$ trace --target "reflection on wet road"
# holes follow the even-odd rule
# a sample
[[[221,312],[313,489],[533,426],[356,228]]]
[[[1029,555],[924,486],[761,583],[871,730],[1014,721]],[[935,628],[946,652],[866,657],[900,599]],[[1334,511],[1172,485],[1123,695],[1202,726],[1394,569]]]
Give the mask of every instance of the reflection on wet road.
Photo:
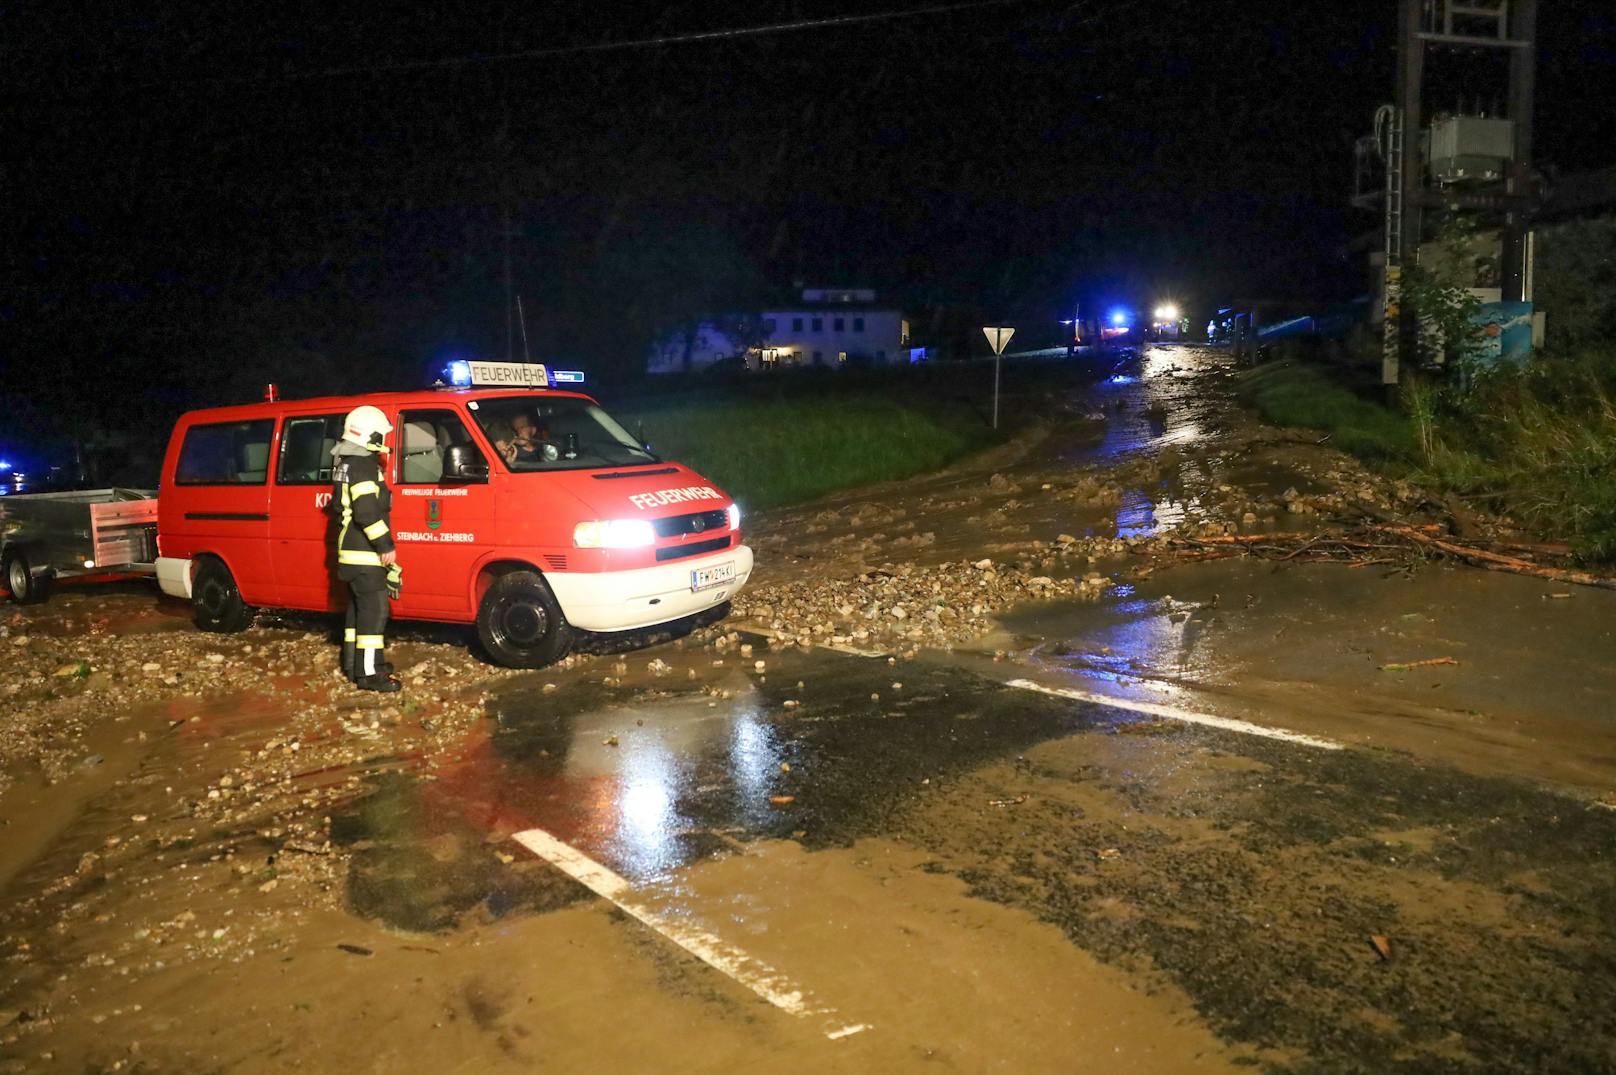
[[[883,818],[959,770],[1087,724],[1093,718],[1060,705],[1020,700],[994,683],[941,665],[905,663],[900,684],[886,660],[788,650],[768,656],[768,675],[730,673],[705,690],[660,687],[662,679],[626,689],[579,683],[554,691],[515,689],[492,700],[484,730],[455,762],[419,784],[391,784],[386,793],[411,802],[380,817],[383,822],[426,826],[428,840],[459,827],[480,834],[544,829],[637,883],[665,882],[680,867],[746,840],[793,836],[811,847],[842,843],[879,832]],[[422,832],[382,832],[367,823],[343,831],[370,844],[420,842]]]
[[[1198,377],[1232,366],[1228,352],[1208,348],[1153,346],[1119,354],[1115,374],[1095,385],[1090,394],[1107,417],[1104,433],[1097,444],[1084,445],[1064,455],[1073,464],[1113,462],[1146,449],[1201,442],[1215,435],[1218,425],[1211,417],[1215,403]]]
[[[389,778],[333,833],[357,848],[349,892],[358,910],[406,928],[450,929],[473,907],[497,916],[555,910],[586,898],[582,889],[542,863],[509,854],[511,833],[538,828],[617,872],[672,920],[787,940],[811,922],[779,917],[744,884],[702,881],[738,858],[764,870],[782,842],[813,855],[893,840],[926,856],[926,869],[961,877],[975,894],[1055,923],[1081,948],[1190,997],[1213,1030],[1282,1072],[1303,1056],[1318,1070],[1352,1070],[1353,1057],[1372,1056],[1379,1071],[1405,1055],[1410,1071],[1438,1070],[1440,1056],[1486,1057],[1497,1071],[1530,1071],[1544,1056],[1570,1071],[1616,1041],[1616,1028],[1589,1031],[1616,1003],[1616,983],[1600,968],[1616,955],[1610,875],[1616,816],[1516,781],[1473,777],[1384,752],[1325,751],[1015,690],[949,663],[858,658],[819,651],[763,651],[767,673],[727,669],[697,686],[678,676],[710,663],[709,654],[670,654],[673,673],[625,682],[518,687],[491,700],[483,734],[432,780]],[[1122,594],[1116,631],[1090,636],[1081,649],[1044,651],[1044,673],[1127,681],[1132,653],[1196,651],[1187,625],[1208,609]],[[1554,1007],[1502,1015],[1502,982],[1565,999]],[[1368,945],[1369,934],[1390,936],[1397,962],[1386,964]],[[811,983],[846,1010],[834,980]]]
[[[1149,483],[1124,487],[1115,517],[1115,533],[1121,537],[1147,536],[1178,524],[1198,505],[1181,490],[1206,479],[1195,453],[1207,450],[1217,444],[1220,426],[1213,416],[1217,399],[1208,393],[1205,378],[1231,366],[1227,352],[1207,348],[1152,346],[1119,354],[1115,373],[1092,387],[1089,394],[1105,426],[1097,441],[1081,444],[1061,454],[1063,460],[1077,466],[1109,464],[1163,450],[1189,450],[1190,454],[1176,455],[1167,473],[1152,476]]]

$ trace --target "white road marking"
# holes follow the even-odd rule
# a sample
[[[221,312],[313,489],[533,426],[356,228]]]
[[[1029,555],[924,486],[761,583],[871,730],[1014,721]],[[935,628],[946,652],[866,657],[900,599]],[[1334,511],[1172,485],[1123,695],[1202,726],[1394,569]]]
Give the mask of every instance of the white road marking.
[[[1172,720],[1304,745],[1327,750],[1343,750],[1343,744],[1332,740],[1277,728],[1266,727],[1240,720],[1185,710],[1170,706],[1115,697],[1076,689],[1046,686],[1026,679],[1004,680],[1007,686],[1039,693],[1143,713]]]
[[[836,1016],[834,1009],[816,1004],[778,971],[704,929],[661,913],[632,897],[633,886],[624,878],[541,829],[532,829],[516,833],[511,837],[533,853],[710,966],[743,985],[773,1005],[794,1016]],[[867,1024],[850,1024],[825,1031],[827,1039],[839,1040],[870,1028]]]

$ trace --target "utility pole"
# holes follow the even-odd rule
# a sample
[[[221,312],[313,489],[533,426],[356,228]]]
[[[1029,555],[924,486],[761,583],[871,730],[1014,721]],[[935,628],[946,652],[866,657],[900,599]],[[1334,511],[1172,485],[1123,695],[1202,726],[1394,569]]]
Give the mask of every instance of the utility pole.
[[[1417,263],[1425,207],[1441,211],[1465,205],[1503,207],[1501,235],[1501,299],[1521,302],[1527,287],[1528,223],[1533,197],[1531,176],[1537,10],[1537,0],[1399,0],[1396,95],[1384,136],[1386,183],[1384,198],[1384,274],[1385,300],[1382,348],[1382,383],[1391,389],[1401,382],[1403,356],[1413,354],[1419,330],[1415,315],[1402,302],[1404,273]],[[1422,89],[1427,46],[1509,50],[1508,118],[1514,129],[1502,196],[1427,190],[1424,175],[1426,160],[1420,144],[1425,126]]]
[[[1531,196],[1531,170],[1533,150],[1533,118],[1535,91],[1537,0],[1512,0],[1513,15],[1510,36],[1517,45],[1510,53],[1508,118],[1513,122],[1513,154],[1506,180],[1506,194],[1522,201],[1511,199],[1502,232],[1501,299],[1506,302],[1527,301],[1528,220],[1527,201]]]
[[[1387,183],[1385,213],[1385,299],[1382,358],[1382,384],[1394,387],[1400,383],[1402,357],[1407,339],[1417,330],[1402,308],[1403,271],[1416,260],[1421,231],[1422,162],[1420,148],[1424,43],[1421,38],[1422,0],[1399,0],[1398,71],[1391,124],[1387,133]]]

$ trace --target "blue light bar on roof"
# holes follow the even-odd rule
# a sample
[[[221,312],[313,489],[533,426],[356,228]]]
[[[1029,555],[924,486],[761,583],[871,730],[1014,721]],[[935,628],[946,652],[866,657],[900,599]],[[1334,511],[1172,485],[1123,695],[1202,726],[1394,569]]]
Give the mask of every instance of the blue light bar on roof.
[[[495,362],[476,359],[457,359],[448,362],[443,368],[444,382],[453,387],[513,387],[542,389],[562,385],[582,385],[585,380],[584,372],[569,370],[550,370],[544,364]]]

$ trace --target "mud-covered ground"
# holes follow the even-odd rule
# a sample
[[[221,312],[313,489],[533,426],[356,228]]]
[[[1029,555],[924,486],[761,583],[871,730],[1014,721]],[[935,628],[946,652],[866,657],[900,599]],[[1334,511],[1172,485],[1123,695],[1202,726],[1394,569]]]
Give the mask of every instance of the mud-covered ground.
[[[0,1071],[524,1070],[1538,1072],[1616,1071],[1616,644],[1616,595],[1440,564],[1181,563],[1169,536],[1308,530],[1354,514],[1425,521],[1422,492],[1377,480],[1310,436],[1260,428],[1231,406],[1222,354],[1179,347],[1123,359],[1041,401],[1039,429],[940,475],[779,512],[750,527],[761,569],[728,623],[670,640],[597,647],[538,674],[491,669],[452,630],[404,628],[391,652],[409,689],[381,699],[343,684],[324,620],[266,619],[241,636],[206,636],[142,583],[62,589],[48,606],[0,613]],[[620,880],[607,885],[570,856],[584,855]]]

